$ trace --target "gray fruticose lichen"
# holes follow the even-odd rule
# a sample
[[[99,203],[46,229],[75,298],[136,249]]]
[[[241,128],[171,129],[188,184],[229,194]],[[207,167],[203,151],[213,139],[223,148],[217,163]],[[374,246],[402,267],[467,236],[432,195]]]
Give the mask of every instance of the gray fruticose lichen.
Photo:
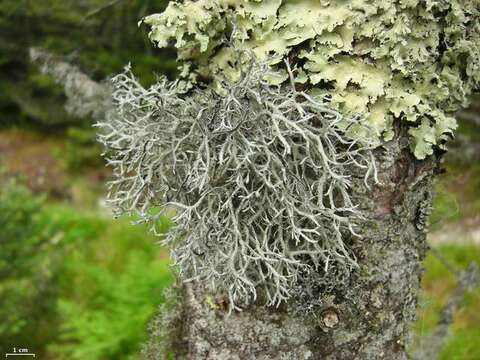
[[[246,66],[237,82],[224,81],[221,95],[210,89],[194,89],[185,96],[179,83],[162,80],[148,89],[143,88],[128,70],[113,79],[115,111],[110,114],[109,119],[97,125],[101,128],[99,139],[106,146],[108,162],[113,168],[115,178],[110,184],[110,201],[119,213],[137,213],[155,229],[155,221],[168,209],[175,208],[174,227],[162,242],[172,248],[172,256],[184,281],[199,279],[216,291],[228,294],[229,302],[233,307],[247,304],[260,294],[266,305],[277,305],[291,297],[294,286],[302,275],[311,271],[329,272],[330,267],[347,272],[357,266],[355,257],[343,240],[346,234],[355,234],[355,226],[361,215],[349,192],[353,174],[364,177],[366,186],[375,181],[376,170],[371,151],[375,144],[357,140],[345,135],[344,126],[363,126],[360,117],[343,117],[327,105],[327,101],[312,98],[309,94],[295,89],[293,73],[289,69],[291,85],[273,86],[262,78],[270,72],[268,65],[256,62],[248,52],[240,52]]]
[[[277,305],[291,297],[307,274],[317,273],[342,277],[358,265],[344,239],[353,235],[362,216],[351,196],[350,189],[353,176],[364,176],[366,187],[375,180],[376,169],[371,150],[393,137],[393,121],[400,121],[409,128],[413,153],[420,160],[432,154],[435,146],[442,147],[457,125],[450,114],[467,104],[467,97],[480,83],[480,45],[479,2],[463,0],[400,0],[282,1],[187,0],[180,3],[172,0],[164,13],[143,19],[151,28],[150,38],[161,47],[173,42],[181,65],[181,78],[173,83],[163,79],[148,89],[142,87],[129,70],[113,78],[113,97],[115,107],[100,124],[100,141],[105,145],[108,162],[113,167],[115,179],[110,184],[110,201],[118,213],[136,213],[155,230],[156,220],[173,207],[175,227],[162,242],[172,248],[172,256],[184,281],[201,280],[217,292],[227,293],[233,308],[247,304],[260,295],[267,305]]]
[[[270,66],[276,71],[267,78],[272,85],[288,82],[288,75],[281,58],[289,58],[298,84],[308,88],[311,96],[330,96],[330,105],[344,114],[362,113],[365,126],[354,126],[349,130],[358,137],[369,137],[376,141],[392,139],[392,123],[399,119],[410,128],[412,151],[419,160],[432,154],[435,146],[442,148],[455,129],[457,124],[451,114],[468,104],[468,97],[480,84],[480,2],[475,0],[237,0],[186,0],[181,2],[171,1],[165,12],[146,17],[143,21],[151,26],[150,38],[161,48],[171,43],[177,48],[185,87],[202,82],[210,82],[221,92],[223,79],[238,80],[243,65],[235,59],[235,48],[251,49],[260,61],[271,57]]]

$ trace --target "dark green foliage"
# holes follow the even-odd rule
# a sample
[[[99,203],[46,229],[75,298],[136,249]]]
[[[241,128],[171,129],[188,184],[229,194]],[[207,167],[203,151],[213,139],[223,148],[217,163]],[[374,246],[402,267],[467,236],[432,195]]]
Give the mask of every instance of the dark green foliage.
[[[21,121],[48,126],[73,123],[80,120],[69,117],[63,110],[65,101],[62,88],[54,85],[52,80],[39,74],[38,69],[28,61],[28,49],[32,46],[43,47],[57,54],[67,56],[67,60],[79,66],[97,80],[101,80],[110,75],[118,72],[130,61],[137,72],[147,82],[152,82],[155,78],[155,73],[164,74],[172,74],[175,69],[175,60],[169,60],[169,51],[159,51],[153,48],[146,36],[146,29],[141,30],[137,29],[137,23],[143,16],[163,10],[168,1],[138,0],[121,0],[105,7],[111,1],[103,0],[49,0],[35,1],[1,0],[0,8],[0,112],[5,114],[0,121],[2,125]]]
[[[0,233],[0,240],[2,247],[0,262],[0,273],[2,277],[20,274],[26,270],[30,265],[31,256],[36,252],[35,249],[39,249],[43,246],[45,241],[41,237],[35,236],[35,228],[34,223],[35,219],[38,214],[36,210],[42,205],[43,199],[32,197],[28,189],[22,186],[14,179],[3,179],[1,184],[0,201],[0,226],[2,230]],[[20,247],[18,243],[24,241],[24,246]]]
[[[43,332],[45,326],[52,326],[44,321],[51,320],[55,305],[56,288],[53,282],[57,275],[59,266],[58,246],[54,238],[50,238],[39,226],[39,210],[43,205],[43,199],[31,195],[30,191],[13,179],[2,179],[1,183],[0,196],[0,316],[0,349],[6,349],[16,344],[27,344],[32,347],[49,340],[50,331]]]
[[[131,359],[136,357],[145,338],[148,320],[163,300],[163,289],[172,282],[167,257],[156,244],[157,238],[147,235],[145,227],[131,226],[131,218],[112,221],[109,215],[90,210],[79,210],[66,205],[48,204],[42,198],[32,195],[30,191],[14,179],[3,179],[0,184],[0,352],[7,351],[13,346],[29,348],[43,358],[47,350],[56,354],[56,359]],[[171,224],[167,218],[160,218],[157,231],[166,232]]]

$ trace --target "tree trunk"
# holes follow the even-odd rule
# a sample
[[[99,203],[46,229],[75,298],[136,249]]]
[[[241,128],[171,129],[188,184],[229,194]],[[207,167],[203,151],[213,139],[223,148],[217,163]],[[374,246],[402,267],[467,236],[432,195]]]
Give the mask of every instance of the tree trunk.
[[[379,184],[367,192],[359,179],[353,190],[358,203],[364,210],[365,220],[361,227],[362,238],[352,239],[352,245],[360,266],[343,285],[334,284],[334,289],[327,292],[320,284],[315,295],[319,305],[311,316],[295,315],[288,306],[277,308],[267,308],[262,305],[248,307],[241,312],[228,313],[217,294],[208,294],[200,283],[183,285],[179,297],[178,312],[173,331],[176,337],[170,347],[175,359],[339,359],[387,359],[394,360],[407,359],[411,335],[411,326],[415,317],[423,260],[427,249],[425,229],[431,202],[432,183],[438,162],[432,157],[424,161],[417,161],[411,153],[405,134],[401,134],[383,147],[378,149],[375,154],[378,166]],[[167,355],[155,347],[155,333],[161,337],[161,325],[157,324],[150,342],[146,349],[147,358],[164,359]]]
[[[262,304],[253,305],[240,312],[228,313],[228,306],[219,294],[210,294],[201,283],[182,284],[174,309],[168,309],[153,327],[152,336],[145,349],[145,356],[150,359],[165,359],[172,355],[176,359],[212,359],[219,360],[278,359],[293,360],[298,359],[327,360],[355,359],[364,360],[386,359],[393,360],[407,359],[422,270],[421,264],[426,252],[426,223],[431,204],[432,184],[439,160],[433,156],[423,161],[416,160],[411,152],[406,129],[398,129],[395,139],[375,150],[379,184],[367,191],[360,174],[356,179],[352,188],[353,197],[362,209],[365,219],[359,231],[363,238],[352,238],[349,242],[360,266],[348,279],[340,281],[335,276],[325,279],[318,275],[316,284],[308,280],[305,284],[309,289],[314,305],[308,315],[298,310],[310,306],[297,300],[278,308],[266,307]],[[83,82],[75,82],[76,90],[84,93]],[[101,100],[99,110],[109,108]],[[109,90],[99,88],[101,94]]]

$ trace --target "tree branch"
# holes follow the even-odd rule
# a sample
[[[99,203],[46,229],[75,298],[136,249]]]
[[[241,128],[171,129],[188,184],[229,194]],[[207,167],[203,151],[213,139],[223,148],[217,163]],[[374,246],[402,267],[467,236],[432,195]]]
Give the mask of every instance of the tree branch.
[[[80,117],[91,117],[95,119],[103,119],[104,115],[111,107],[111,89],[107,84],[97,82],[93,80],[76,66],[72,65],[41,49],[35,48],[30,48],[30,57],[31,61],[38,65],[42,73],[52,76],[57,83],[63,85],[67,99],[66,110],[71,114]]]
[[[85,21],[86,20],[91,17],[92,17],[105,10],[111,7],[116,5],[116,4],[121,2],[124,0],[112,0],[106,4],[91,11],[86,14],[83,20]]]

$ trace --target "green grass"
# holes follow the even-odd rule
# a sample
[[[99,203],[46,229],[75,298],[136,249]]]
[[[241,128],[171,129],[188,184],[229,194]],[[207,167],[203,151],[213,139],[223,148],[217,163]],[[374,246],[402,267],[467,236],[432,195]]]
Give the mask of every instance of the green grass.
[[[60,334],[54,342],[47,347],[59,359],[136,359],[141,345],[146,339],[146,324],[163,300],[163,290],[171,284],[172,279],[166,254],[157,244],[159,239],[149,235],[145,226],[133,226],[130,219],[113,220],[94,211],[80,211],[64,205],[48,205],[44,213],[45,230],[65,244],[66,248],[64,266],[62,273],[57,280],[62,292],[57,301],[58,309]],[[166,218],[161,226],[166,229],[169,223]]]
[[[414,327],[419,338],[419,342],[415,346],[422,346],[422,336],[426,335],[434,328],[441,310],[446,303],[457,282],[456,276],[434,255],[430,253],[424,263],[426,271],[422,283],[423,292],[418,313],[418,320]],[[476,360],[480,359],[480,313],[480,286],[467,293],[454,318],[447,345],[438,360]],[[443,245],[436,249],[441,256],[458,270],[464,270],[472,262],[480,263],[480,247],[473,245]]]
[[[123,218],[114,221],[106,212],[75,208],[66,203],[46,203],[44,197],[35,196],[20,183],[0,179],[0,215],[2,251],[0,255],[0,313],[3,321],[0,325],[0,349],[4,354],[11,346],[26,347],[37,353],[39,358],[105,360],[137,359],[141,345],[146,339],[148,322],[164,299],[163,292],[173,281],[166,252],[158,244],[159,238],[149,234],[145,226],[132,226],[131,219]],[[165,233],[170,225],[170,219],[162,218],[157,225],[157,230]]]

